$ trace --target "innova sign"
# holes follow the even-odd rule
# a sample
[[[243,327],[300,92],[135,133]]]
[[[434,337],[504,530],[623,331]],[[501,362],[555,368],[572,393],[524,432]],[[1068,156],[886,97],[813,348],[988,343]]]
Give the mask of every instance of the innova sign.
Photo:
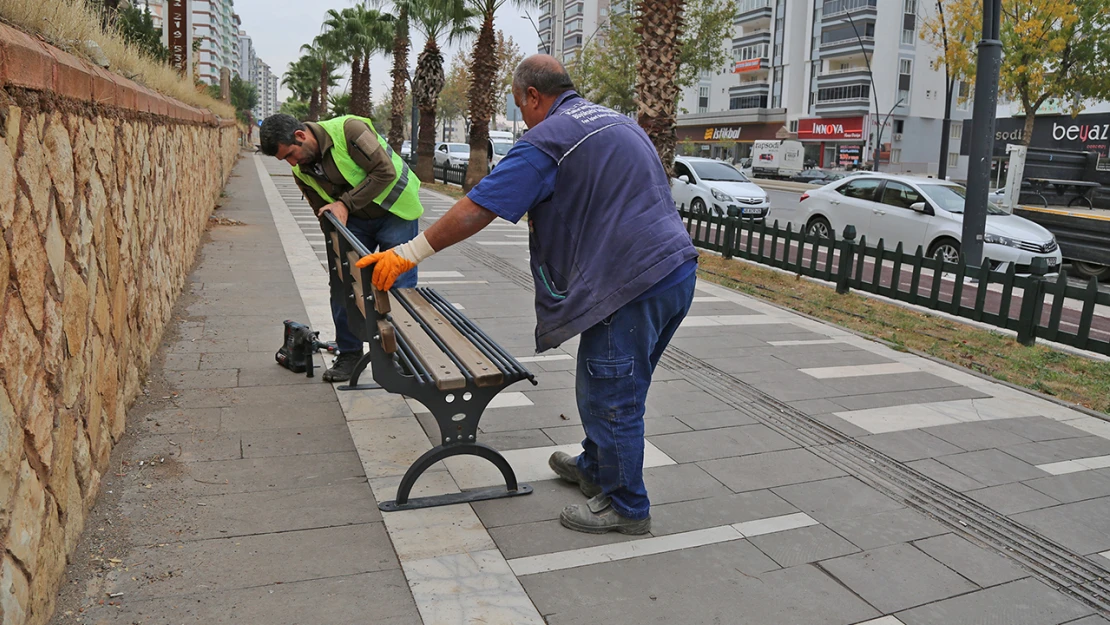
[[[861,139],[864,125],[862,116],[851,118],[816,118],[799,120],[798,129],[798,138],[804,140],[824,140]]]

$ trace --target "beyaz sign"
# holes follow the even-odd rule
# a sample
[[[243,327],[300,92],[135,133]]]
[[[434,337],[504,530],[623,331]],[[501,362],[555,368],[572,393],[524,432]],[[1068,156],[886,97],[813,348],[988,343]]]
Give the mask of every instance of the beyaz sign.
[[[861,139],[863,134],[863,118],[858,116],[853,118],[834,118],[830,119],[816,118],[799,120],[798,139],[821,140],[848,139]]]
[[[711,128],[706,128],[704,135],[704,140],[734,140],[739,139],[741,131],[741,127]]]
[[[1089,141],[1104,141],[1110,138],[1110,123],[1090,125],[1091,124],[1073,124],[1067,127],[1053,121],[1052,132],[1052,136],[1055,141],[1061,141],[1065,140],[1086,142]]]

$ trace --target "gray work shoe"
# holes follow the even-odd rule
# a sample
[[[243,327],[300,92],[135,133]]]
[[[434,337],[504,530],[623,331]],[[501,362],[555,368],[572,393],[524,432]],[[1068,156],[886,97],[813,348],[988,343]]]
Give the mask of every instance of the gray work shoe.
[[[324,372],[322,379],[325,382],[343,382],[349,380],[358,362],[362,357],[364,353],[360,352],[343,352],[338,355],[329,369]]]
[[[577,457],[558,450],[550,456],[548,465],[562,479],[573,484],[578,484],[580,491],[588,498],[592,498],[602,493],[601,487],[589,481],[579,470],[576,463]]]
[[[651,521],[650,517],[640,520],[626,519],[610,506],[611,500],[608,496],[600,495],[590,499],[584,504],[576,504],[565,507],[560,516],[560,523],[565,527],[575,531],[594,534],[603,534],[613,530],[624,534],[637,535],[647,534],[651,528]]]

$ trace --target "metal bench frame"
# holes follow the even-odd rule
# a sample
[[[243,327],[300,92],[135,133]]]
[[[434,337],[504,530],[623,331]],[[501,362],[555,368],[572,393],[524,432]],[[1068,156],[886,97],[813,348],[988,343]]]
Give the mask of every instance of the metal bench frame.
[[[396,499],[378,504],[382,511],[405,510],[531,494],[532,486],[518,483],[512,467],[498,451],[477,441],[479,420],[490,402],[503,389],[524,379],[536,385],[535,376],[432,288],[394,289],[392,295],[376,290],[371,283],[372,267],[358,269],[353,262],[371,252],[330,213],[326,213],[325,238],[333,288],[346,304],[350,329],[371,347],[355,367],[348,385],[338,387],[342,391],[378,389],[411,397],[429,409],[440,430],[440,443],[416,459],[399,483]],[[456,455],[472,455],[486,459],[500,470],[506,487],[492,487],[430,497],[409,498],[417,479],[437,462]],[[466,365],[476,368],[474,358],[467,359],[454,352],[441,335],[457,332],[468,342],[467,351],[479,357],[490,370],[476,375]],[[359,385],[359,378],[369,365],[376,385]],[[429,371],[428,362],[440,362],[447,373]]]

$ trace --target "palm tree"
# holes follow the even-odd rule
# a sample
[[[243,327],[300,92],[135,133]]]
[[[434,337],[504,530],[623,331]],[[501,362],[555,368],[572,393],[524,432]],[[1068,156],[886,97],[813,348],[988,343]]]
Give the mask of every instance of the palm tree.
[[[676,145],[675,120],[678,93],[677,76],[681,48],[680,41],[685,0],[638,0],[636,8],[637,33],[641,34],[641,41],[637,47],[639,62],[636,88],[639,104],[638,122],[652,140],[668,175],[672,176]]]
[[[436,109],[439,94],[444,86],[443,56],[439,48],[439,39],[444,36],[448,43],[475,31],[471,23],[476,14],[466,6],[465,0],[423,0],[412,4],[410,16],[412,25],[426,37],[426,44],[418,59],[414,77],[413,96],[420,111],[420,124],[417,148],[417,166],[414,170],[421,181],[429,182],[433,180],[433,156],[435,137]]]
[[[390,128],[388,134],[388,143],[394,151],[399,153],[404,140],[407,84],[409,79],[408,67],[409,37],[409,17],[411,13],[412,0],[393,0],[393,10],[397,13],[393,26],[393,39],[390,52],[393,59],[390,116]]]
[[[308,112],[306,120],[311,121],[318,120],[320,113],[320,91],[322,64],[320,59],[315,54],[306,54],[291,64],[282,79],[282,84],[291,90],[295,99],[309,102]],[[340,77],[329,71],[326,76],[328,83],[335,83]]]
[[[351,60],[351,113],[367,117],[371,111],[371,84],[369,72],[369,58],[376,52],[386,50],[393,33],[393,16],[366,7],[363,3],[338,11],[332,9],[326,13],[324,25],[325,33],[321,36],[328,48],[335,52],[337,57]]]
[[[470,132],[470,158],[463,187],[467,192],[488,174],[489,159],[487,154],[490,122],[498,104],[493,92],[493,83],[499,72],[497,45],[494,28],[494,18],[496,12],[507,0],[468,0],[470,7],[484,19],[474,47],[470,71],[471,79],[469,92]],[[514,0],[514,4],[519,8],[538,5],[540,0]]]
[[[319,70],[316,97],[317,107],[314,115],[310,115],[310,121],[327,118],[328,94],[328,87],[339,79],[333,72],[337,53],[332,47],[330,40],[325,36],[317,36],[311,44],[302,45],[300,51],[305,56],[311,57]]]

